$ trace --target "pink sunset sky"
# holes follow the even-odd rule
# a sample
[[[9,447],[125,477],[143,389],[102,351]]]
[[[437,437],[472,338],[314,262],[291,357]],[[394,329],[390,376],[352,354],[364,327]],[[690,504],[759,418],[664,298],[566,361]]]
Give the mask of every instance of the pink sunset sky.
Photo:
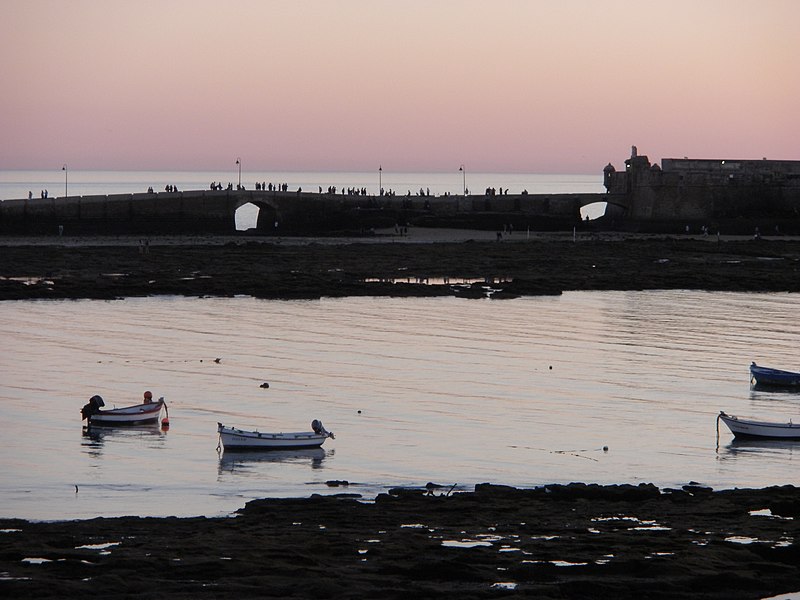
[[[452,171],[464,163],[472,172],[599,173],[608,161],[620,166],[634,144],[655,162],[664,157],[800,159],[800,3],[796,0],[322,0],[318,1],[106,0],[3,0],[0,4],[0,133],[0,169],[51,169],[67,162],[72,169],[136,169],[193,170],[228,169],[238,156],[250,170],[363,171]]]

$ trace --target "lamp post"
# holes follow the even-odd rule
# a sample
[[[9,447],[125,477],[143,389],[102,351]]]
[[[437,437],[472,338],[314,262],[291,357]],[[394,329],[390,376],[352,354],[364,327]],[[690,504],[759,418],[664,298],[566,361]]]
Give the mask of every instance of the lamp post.
[[[63,172],[64,170],[65,176],[65,197],[68,196],[68,169],[66,164],[65,163],[62,167]]]
[[[237,190],[241,190],[241,162],[240,158],[237,158],[236,163],[238,167],[238,185]]]
[[[463,164],[462,164],[459,169],[460,172],[462,172],[463,192],[463,194],[466,200],[466,185],[465,180],[466,174],[466,170]]]
[[[377,195],[381,196],[382,194],[382,166],[379,165],[379,194]]]

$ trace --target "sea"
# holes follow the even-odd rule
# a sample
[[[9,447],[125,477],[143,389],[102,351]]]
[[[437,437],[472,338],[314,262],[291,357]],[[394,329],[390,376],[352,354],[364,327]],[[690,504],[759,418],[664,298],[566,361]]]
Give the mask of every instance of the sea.
[[[693,483],[718,489],[799,484],[800,445],[784,442],[737,442],[717,418],[718,412],[786,421],[800,419],[800,394],[752,390],[748,370],[751,361],[779,368],[796,368],[800,333],[796,293],[735,293],[674,290],[670,291],[592,291],[505,300],[456,298],[330,298],[276,301],[242,297],[218,298],[156,297],[115,300],[0,301],[0,418],[0,516],[39,520],[65,520],[110,516],[230,516],[253,498],[357,493],[365,503],[394,487],[442,486],[436,493],[467,491],[484,482],[530,488],[553,483],[654,484],[665,489]],[[335,434],[320,450],[230,454],[219,445],[217,423],[265,432],[309,430],[314,418]],[[109,408],[138,403],[146,389],[167,401],[170,426],[85,431],[79,411],[92,395],[100,394]]]
[[[180,191],[209,189],[212,183],[237,186],[240,182],[247,190],[255,190],[256,183],[277,185],[286,184],[289,190],[314,192],[325,191],[334,186],[339,193],[343,189],[365,190],[367,194],[378,194],[380,189],[400,195],[425,193],[433,196],[463,194],[465,189],[472,194],[483,194],[488,188],[513,194],[522,192],[547,194],[568,193],[605,193],[602,171],[595,174],[556,174],[474,173],[457,170],[451,173],[396,173],[386,170],[371,172],[243,172],[240,177],[238,171],[87,171],[60,169],[47,171],[0,170],[0,200],[39,198],[45,193],[50,197],[142,193],[151,188],[158,193],[170,185]],[[258,211],[254,205],[249,204],[238,209],[236,217],[237,230],[244,230],[255,227]],[[606,203],[600,202],[582,208],[582,218],[594,219],[604,214]]]

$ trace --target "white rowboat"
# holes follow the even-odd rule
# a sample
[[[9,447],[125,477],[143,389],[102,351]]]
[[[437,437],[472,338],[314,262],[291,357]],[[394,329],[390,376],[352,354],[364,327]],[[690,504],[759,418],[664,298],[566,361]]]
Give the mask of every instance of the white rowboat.
[[[220,442],[225,449],[236,450],[279,450],[313,448],[319,448],[327,438],[334,438],[333,433],[326,430],[320,421],[315,419],[312,423],[312,431],[305,432],[269,433],[254,431],[247,431],[231,427],[227,427],[218,422],[218,430]]]
[[[717,418],[725,423],[736,438],[749,438],[795,440],[800,440],[800,423],[794,424],[791,420],[787,423],[778,422],[762,421],[740,418],[733,415],[729,415],[721,410]]]
[[[106,410],[100,409],[105,404],[100,396],[93,396],[81,411],[83,419],[87,420],[88,426],[112,426],[110,427],[145,425],[158,423],[162,409],[166,410],[166,403],[163,397],[155,401],[119,408]],[[164,425],[168,426],[168,419],[164,420]]]

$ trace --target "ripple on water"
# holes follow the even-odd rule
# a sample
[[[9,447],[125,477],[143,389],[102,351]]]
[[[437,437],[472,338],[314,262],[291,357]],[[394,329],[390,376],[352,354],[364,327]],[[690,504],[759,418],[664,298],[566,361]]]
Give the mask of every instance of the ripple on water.
[[[748,366],[752,360],[768,365],[792,367],[800,340],[794,294],[635,292],[578,292],[497,302],[454,298],[351,298],[310,301],[270,301],[247,298],[137,298],[118,301],[6,302],[0,314],[0,338],[15,351],[0,353],[4,422],[0,442],[17,450],[5,459],[0,491],[1,516],[46,519],[138,514],[159,516],[226,515],[253,498],[333,493],[323,485],[330,480],[362,482],[349,486],[368,500],[394,486],[423,487],[429,480],[466,490],[485,481],[525,487],[554,483],[653,483],[662,487],[679,487],[691,477],[712,488],[778,486],[795,479],[795,445],[740,445],[724,430],[716,441],[715,419],[720,410],[786,420],[800,418],[795,394],[750,391]],[[316,456],[269,460],[221,460],[216,452],[218,420],[261,431],[303,431],[316,417],[337,433]],[[79,409],[95,393],[119,407],[138,400],[146,388],[167,399],[172,428],[149,435],[111,431],[95,438],[82,438]],[[38,436],[20,436],[17,432],[35,430]]]

